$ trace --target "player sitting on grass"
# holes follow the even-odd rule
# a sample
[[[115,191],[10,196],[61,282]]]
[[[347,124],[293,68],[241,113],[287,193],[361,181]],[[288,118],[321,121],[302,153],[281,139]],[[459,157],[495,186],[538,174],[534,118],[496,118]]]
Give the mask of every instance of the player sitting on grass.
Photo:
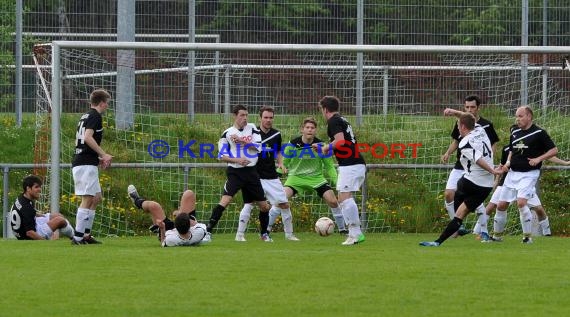
[[[40,197],[42,189],[42,183],[41,178],[31,175],[24,178],[22,183],[23,193],[17,199],[13,205],[10,214],[11,227],[15,237],[19,240],[51,240],[54,232],[59,229],[60,233],[70,238],[73,238],[74,232],[73,228],[65,218],[61,214],[53,213],[48,213],[42,214],[35,209],[34,204]]]
[[[143,210],[151,215],[154,225],[158,227],[159,237],[162,247],[181,246],[190,246],[199,244],[210,241],[210,237],[206,230],[206,225],[196,221],[195,214],[195,207],[196,197],[193,191],[187,189],[181,197],[179,209],[174,211],[175,220],[173,222],[166,216],[162,207],[158,202],[144,199],[140,197],[134,185],[129,185],[127,190],[130,198],[137,207]]]

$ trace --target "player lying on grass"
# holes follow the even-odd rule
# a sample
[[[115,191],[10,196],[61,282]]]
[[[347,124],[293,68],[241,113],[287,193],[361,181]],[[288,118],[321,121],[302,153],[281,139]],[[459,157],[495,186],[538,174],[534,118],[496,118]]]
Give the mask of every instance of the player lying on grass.
[[[13,205],[10,212],[11,229],[18,240],[49,240],[56,237],[52,234],[58,230],[62,234],[70,238],[74,236],[74,231],[70,224],[61,214],[55,213],[47,213],[43,214],[35,209],[34,204],[41,196],[42,186],[41,178],[31,175],[24,178],[22,183],[23,193],[17,199]]]
[[[196,197],[194,192],[190,190],[186,190],[181,197],[179,209],[172,212],[175,217],[174,223],[166,216],[162,207],[158,202],[141,198],[134,185],[129,185],[127,190],[130,198],[137,207],[150,214],[154,225],[151,230],[155,231],[157,229],[162,247],[181,246],[190,246],[199,244],[210,241],[210,235],[206,232],[206,224],[198,223],[195,217],[195,209]]]

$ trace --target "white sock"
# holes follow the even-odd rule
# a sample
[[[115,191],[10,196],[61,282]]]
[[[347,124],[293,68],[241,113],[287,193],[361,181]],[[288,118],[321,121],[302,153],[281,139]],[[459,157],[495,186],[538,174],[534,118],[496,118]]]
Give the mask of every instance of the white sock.
[[[70,224],[69,221],[65,220],[66,222],[66,226],[63,228],[61,228],[59,229],[60,233],[61,234],[70,238],[71,238],[74,236],[74,232],[73,228]]]
[[[483,233],[483,232],[488,234],[488,227],[487,227],[489,216],[484,212],[483,214],[479,215],[477,223],[478,229],[479,227],[479,232],[477,233]]]
[[[78,241],[83,239],[83,235],[85,232],[86,225],[89,219],[89,210],[84,208],[79,208],[77,209],[76,218],[76,223],[75,232],[81,234],[81,236],[74,236],[74,239]]]
[[[336,224],[339,231],[344,230],[346,230],[345,220],[341,209],[340,205],[337,207],[330,207],[331,213],[332,213]]]
[[[290,208],[286,208],[288,209],[280,209],[281,211],[282,220],[284,229],[285,235],[288,236],[292,235],[293,232],[292,215]]]
[[[504,232],[507,220],[507,214],[506,210],[504,211],[497,209],[494,218],[494,228],[493,230],[495,234],[501,234]]]
[[[360,225],[359,210],[354,198],[349,198],[341,203],[340,206],[349,231],[349,236],[353,237],[357,237],[362,233]]]
[[[445,204],[444,205],[450,219],[453,220],[455,216],[454,202],[453,201],[451,202],[445,202]]]
[[[519,208],[519,216],[522,228],[523,233],[526,237],[527,236],[532,234],[532,214],[527,204],[521,208]]]
[[[281,213],[281,209],[273,205],[269,211],[269,214],[268,231],[272,232],[272,227],[275,223],[277,218]]]
[[[539,221],[539,224],[542,231],[542,234],[546,236],[547,235],[551,235],[549,220],[547,216],[544,220]]]
[[[88,228],[90,232],[91,231],[93,226],[95,215],[95,210],[89,210],[89,219],[85,226],[86,231]]]
[[[246,231],[253,206],[252,204],[244,204],[239,216],[238,227],[237,232],[242,234]]]

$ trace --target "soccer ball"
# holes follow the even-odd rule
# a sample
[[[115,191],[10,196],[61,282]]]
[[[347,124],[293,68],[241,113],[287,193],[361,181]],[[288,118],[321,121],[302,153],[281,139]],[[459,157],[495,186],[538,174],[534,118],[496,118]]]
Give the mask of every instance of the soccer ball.
[[[315,226],[315,231],[321,236],[328,236],[332,234],[334,230],[335,225],[333,221],[330,218],[326,217],[321,217],[316,221]]]

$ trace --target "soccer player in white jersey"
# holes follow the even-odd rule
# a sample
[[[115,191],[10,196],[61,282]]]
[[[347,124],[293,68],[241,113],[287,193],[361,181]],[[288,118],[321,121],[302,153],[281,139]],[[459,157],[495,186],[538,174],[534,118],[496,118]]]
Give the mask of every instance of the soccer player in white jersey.
[[[530,107],[526,106],[522,106],[516,109],[515,115],[518,128],[512,130],[509,143],[510,153],[506,163],[501,168],[502,172],[508,172],[504,182],[496,212],[498,215],[506,217],[506,210],[510,202],[516,199],[520,217],[523,234],[522,242],[526,244],[532,243],[532,215],[528,205],[528,201],[535,193],[535,186],[540,174],[540,170],[543,161],[555,156],[558,152],[557,148],[547,132],[533,123],[533,113]]]
[[[92,244],[100,244],[101,242],[94,239],[91,235],[91,231],[94,221],[96,207],[102,199],[101,188],[99,181],[98,166],[104,169],[111,165],[112,156],[104,151],[100,146],[103,135],[102,119],[101,115],[108,107],[108,103],[111,97],[109,93],[102,89],[97,89],[92,92],[90,96],[90,107],[89,111],[81,116],[77,126],[75,146],[75,154],[72,164],[72,170],[75,194],[81,197],[81,202],[76,214],[75,234],[72,243],[73,245]]]
[[[73,237],[74,231],[68,221],[59,213],[42,213],[35,209],[34,203],[40,198],[42,189],[42,182],[40,178],[34,175],[31,175],[24,178],[22,184],[23,193],[17,198],[10,211],[10,225],[15,237],[19,240],[49,240],[57,236],[53,234],[59,229],[60,233],[70,238]]]
[[[244,203],[257,203],[260,209],[260,233],[261,239],[267,242],[272,242],[267,229],[268,226],[270,206],[266,200],[265,194],[257,171],[255,166],[258,160],[258,154],[261,150],[261,138],[260,133],[254,124],[249,124],[247,120],[248,116],[248,112],[246,107],[242,105],[238,105],[233,108],[234,122],[233,126],[224,131],[218,143],[218,147],[219,151],[218,158],[228,164],[227,169],[227,179],[224,185],[222,196],[219,203],[213,208],[207,227],[210,234],[217,224],[226,208],[232,200],[234,195],[241,190]]]
[[[485,131],[491,143],[493,154],[495,154],[499,138],[492,123],[479,115],[481,102],[479,97],[475,95],[469,95],[464,100],[464,111],[475,116],[477,125],[478,123]],[[448,213],[450,219],[453,219],[455,215],[454,204],[454,197],[457,187],[457,183],[463,174],[464,170],[460,162],[460,154],[457,150],[457,158],[454,166],[449,175],[444,193],[445,203],[445,208]],[[453,139],[446,152],[441,156],[441,160],[444,164],[448,161],[451,155],[457,148],[461,138],[456,120],[451,135],[452,139]],[[484,205],[482,204],[477,207],[476,213],[479,215],[484,213],[485,209]],[[458,235],[464,235],[470,232],[462,226],[458,231]],[[460,115],[463,111],[449,110],[448,109],[449,115]]]
[[[291,241],[297,241],[299,240],[293,233],[292,215],[286,194],[276,169],[275,162],[277,162],[277,167],[286,173],[287,171],[283,164],[283,158],[281,149],[282,143],[282,137],[280,131],[273,128],[274,112],[274,108],[267,106],[260,107],[260,125],[257,127],[260,133],[262,146],[261,151],[258,155],[258,160],[256,167],[264,191],[267,198],[271,204],[271,208],[269,212],[269,217],[268,232],[275,222],[277,217],[281,214],[285,235],[285,239]],[[253,208],[253,204],[247,202],[243,207],[240,213],[237,232],[234,241],[245,242],[245,233],[250,216]]]
[[[334,96],[325,96],[319,102],[322,114],[327,121],[327,133],[330,143],[326,144],[322,147],[322,153],[328,153],[332,149],[339,165],[338,172],[338,178],[336,186],[338,193],[338,201],[340,205],[342,214],[349,231],[347,239],[341,245],[352,245],[364,242],[366,237],[362,233],[358,207],[352,193],[359,191],[365,180],[366,170],[365,162],[356,149],[357,140],[351,125],[339,112],[340,108],[340,100]],[[345,155],[348,150],[351,155]]]
[[[493,155],[489,139],[483,128],[475,124],[476,120],[472,114],[464,113],[459,116],[458,128],[462,139],[459,143],[458,150],[460,153],[460,160],[464,170],[463,176],[459,179],[454,199],[454,205],[456,212],[454,217],[437,240],[420,242],[420,246],[439,246],[456,232],[462,224],[463,220],[469,213],[474,211],[484,201],[491,191],[494,183],[494,175],[500,173],[493,168]],[[457,115],[453,109],[445,109],[444,115]]]
[[[163,247],[182,246],[190,246],[205,243],[210,241],[205,224],[197,222],[195,215],[196,197],[195,193],[190,190],[186,190],[183,194],[180,201],[179,209],[174,211],[175,219],[173,223],[166,215],[162,207],[157,201],[142,199],[134,185],[129,185],[127,189],[128,194],[134,204],[139,208],[150,214],[154,224],[158,229],[159,239]]]

